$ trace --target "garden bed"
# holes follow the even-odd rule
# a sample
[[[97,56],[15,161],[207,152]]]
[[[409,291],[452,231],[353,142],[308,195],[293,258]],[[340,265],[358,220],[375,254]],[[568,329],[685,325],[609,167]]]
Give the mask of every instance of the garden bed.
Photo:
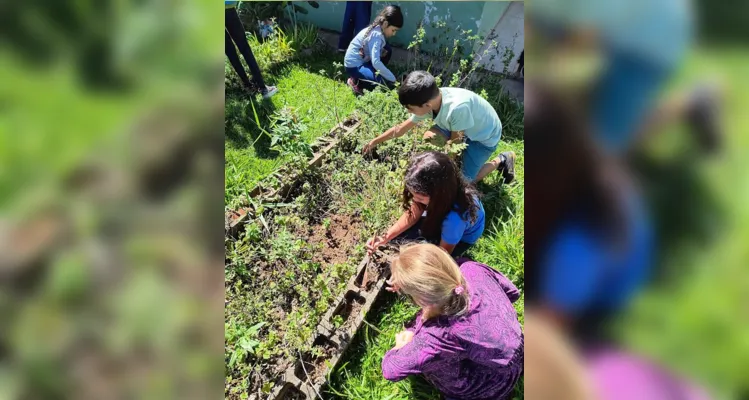
[[[398,210],[389,200],[400,192],[399,171],[393,171],[393,167],[376,159],[365,160],[359,152],[362,139],[356,131],[362,121],[350,119],[336,127],[330,137],[334,139],[323,146],[303,171],[295,173],[284,172],[284,178],[273,190],[260,190],[250,205],[227,213],[226,285],[227,289],[226,320],[226,357],[227,363],[226,398],[241,398],[241,393],[249,393],[249,398],[315,398],[362,323],[364,316],[381,292],[389,273],[389,260],[395,248],[379,251],[370,257],[365,255],[364,243],[367,237],[393,220]]]

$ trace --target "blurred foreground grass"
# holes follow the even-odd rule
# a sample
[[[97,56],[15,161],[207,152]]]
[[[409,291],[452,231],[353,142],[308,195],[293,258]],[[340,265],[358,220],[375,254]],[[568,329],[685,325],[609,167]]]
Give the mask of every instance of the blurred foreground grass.
[[[674,91],[700,81],[716,81],[725,89],[724,107],[725,149],[718,158],[707,157],[689,145],[691,139],[683,127],[676,127],[655,139],[647,157],[656,165],[641,177],[651,198],[660,235],[660,255],[658,275],[653,285],[641,295],[622,319],[618,333],[631,347],[706,386],[716,398],[744,399],[749,397],[749,382],[746,378],[749,365],[749,275],[746,268],[749,256],[749,161],[746,156],[749,149],[749,82],[746,78],[749,53],[745,48],[723,48],[713,47],[694,50],[673,84]]]
[[[0,398],[206,398],[220,392],[223,378],[222,323],[223,276],[209,273],[223,261],[222,184],[223,57],[221,51],[223,10],[212,2],[103,1],[59,2],[32,2],[0,4],[0,262]]]

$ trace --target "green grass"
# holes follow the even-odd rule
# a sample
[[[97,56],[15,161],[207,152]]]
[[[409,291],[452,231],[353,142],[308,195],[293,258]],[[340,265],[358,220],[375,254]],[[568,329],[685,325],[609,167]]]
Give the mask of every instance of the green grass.
[[[291,107],[308,128],[303,134],[304,140],[310,143],[330,130],[336,123],[352,113],[355,108],[355,98],[340,75],[336,76],[336,71],[331,61],[335,57],[334,53],[317,53],[306,56],[298,55],[272,63],[267,59],[274,56],[267,49],[276,44],[272,42],[260,43],[254,42],[253,47],[262,70],[266,84],[278,86],[279,92],[270,99],[264,100],[258,95],[252,96],[242,89],[238,78],[227,62],[225,134],[225,188],[227,205],[233,199],[251,189],[264,177],[276,170],[289,160],[270,148],[270,137],[263,131],[270,131],[271,117],[274,111],[286,107]]]
[[[749,63],[749,54],[743,49],[703,49],[692,54],[673,86],[676,91],[706,78],[716,78],[724,83],[727,91],[724,101],[726,137],[724,152],[720,157],[710,159],[701,155],[685,129],[676,127],[654,141],[649,155],[655,165],[643,178],[650,189],[649,194],[656,210],[661,250],[658,279],[633,305],[621,320],[620,336],[630,346],[711,389],[716,398],[739,399],[749,396],[749,382],[745,379],[749,366],[749,324],[745,307],[749,290],[746,267],[749,256],[749,181],[749,162],[746,156],[749,145],[749,118],[746,112],[749,107],[749,84],[746,78],[746,67]]]

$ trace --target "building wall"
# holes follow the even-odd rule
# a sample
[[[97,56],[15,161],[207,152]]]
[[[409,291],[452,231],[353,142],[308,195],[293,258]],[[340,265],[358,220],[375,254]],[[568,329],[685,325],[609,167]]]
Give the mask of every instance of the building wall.
[[[396,46],[405,48],[412,41],[420,22],[424,23],[427,40],[423,43],[422,48],[427,51],[435,50],[441,46],[452,47],[453,40],[459,37],[460,30],[471,30],[473,34],[486,34],[494,27],[510,3],[493,1],[435,1],[413,2],[401,1],[387,2],[374,1],[372,7],[372,19],[384,7],[390,4],[395,4],[401,7],[404,14],[404,26],[395,37],[391,39],[391,43]],[[321,1],[319,9],[313,9],[308,5],[299,3],[310,11],[307,15],[298,14],[298,20],[309,22],[321,28],[340,32],[346,5],[344,1]],[[445,20],[449,29],[432,27],[432,24]],[[474,49],[465,49],[467,54]]]

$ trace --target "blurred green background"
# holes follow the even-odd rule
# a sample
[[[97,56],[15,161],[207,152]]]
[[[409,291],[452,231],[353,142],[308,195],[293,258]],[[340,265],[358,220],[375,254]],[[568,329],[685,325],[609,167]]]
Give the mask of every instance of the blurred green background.
[[[208,398],[221,394],[223,378],[223,275],[218,267],[223,263],[223,56],[221,52],[223,10],[213,1],[82,1],[68,2],[0,2],[0,399],[106,398]]]

